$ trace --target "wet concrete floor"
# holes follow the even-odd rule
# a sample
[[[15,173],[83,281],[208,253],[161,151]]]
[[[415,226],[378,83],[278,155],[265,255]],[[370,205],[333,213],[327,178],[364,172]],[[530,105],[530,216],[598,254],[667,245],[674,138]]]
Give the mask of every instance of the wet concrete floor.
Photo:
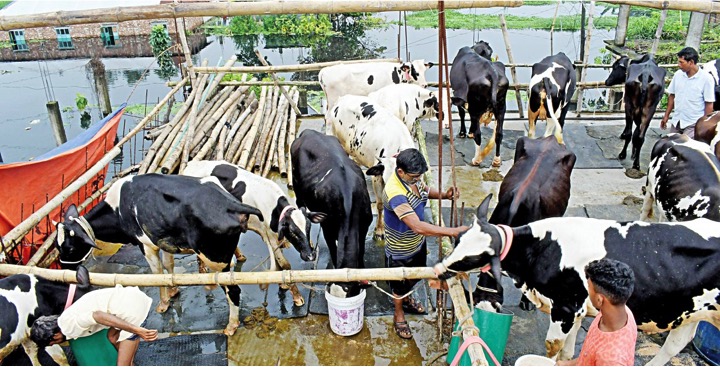
[[[430,315],[407,315],[415,339],[405,341],[396,336],[392,328],[392,309],[390,299],[377,289],[371,288],[366,293],[364,328],[359,334],[349,337],[339,337],[330,331],[322,284],[301,284],[300,288],[306,301],[304,307],[293,306],[291,294],[272,284],[264,291],[253,285],[241,286],[241,319],[246,321],[231,338],[222,334],[228,315],[226,300],[220,288],[208,292],[202,287],[183,287],[167,313],[160,315],[151,310],[147,327],[160,329],[162,342],[142,343],[135,363],[142,365],[447,365],[444,354],[448,347],[449,337],[440,333],[436,321],[435,293],[420,281],[413,296],[427,306]],[[571,199],[566,215],[626,220],[639,219],[644,178],[630,178],[625,172],[632,162],[615,159],[623,143],[618,139],[623,121],[568,123],[565,130],[566,145],[579,156],[572,177]],[[524,134],[522,121],[507,121],[502,153],[503,164],[499,170],[489,169],[491,156],[479,167],[469,166],[475,147],[470,139],[456,139],[456,180],[462,194],[461,201],[465,207],[465,223],[470,222],[476,206],[491,192],[496,200],[501,180],[512,164],[516,139]],[[510,366],[523,354],[545,354],[544,340],[549,318],[538,311],[526,312],[514,306],[507,306],[515,315],[503,363]],[[109,245],[107,252],[97,254],[91,261],[90,271],[126,273],[149,273],[149,268],[138,248],[127,246],[120,248]],[[268,250],[257,235],[250,233],[241,237],[240,248],[249,259],[235,268],[244,271],[260,271],[267,267]],[[319,258],[315,263],[303,262],[292,248],[283,252],[295,269],[325,269],[331,267],[328,252],[318,226],[314,225],[312,238],[318,244]],[[644,364],[652,357],[663,341],[663,336],[643,336],[638,337],[636,364]],[[423,122],[434,179],[438,179],[437,124],[432,122]],[[372,227],[366,242],[366,267],[383,267],[383,242],[372,241]],[[673,365],[700,365],[705,364],[689,346],[669,363]],[[176,256],[175,271],[181,273],[197,272],[196,256]],[[641,167],[647,167],[649,152],[662,131],[650,128],[641,156]],[[446,137],[443,146],[443,188],[451,182],[449,142]],[[520,294],[505,278],[506,305],[517,305]],[[322,129],[322,122],[316,119],[303,121],[300,129]],[[428,266],[437,262],[437,244],[430,240]],[[158,302],[157,288],[145,288],[146,292]],[[576,351],[581,347],[585,330],[581,330]],[[483,129],[484,141],[491,135],[490,129]],[[387,284],[379,282],[378,286],[387,290]],[[285,189],[285,182],[278,178],[279,185]],[[449,219],[447,208],[444,212],[446,223]],[[542,132],[545,125],[539,124],[538,131]],[[586,330],[591,321],[587,319],[584,325]]]

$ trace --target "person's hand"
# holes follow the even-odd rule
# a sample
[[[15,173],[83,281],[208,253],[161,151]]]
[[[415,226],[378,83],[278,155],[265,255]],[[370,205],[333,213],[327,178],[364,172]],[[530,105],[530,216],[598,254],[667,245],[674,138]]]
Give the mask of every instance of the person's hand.
[[[667,117],[663,117],[663,118],[660,123],[660,128],[663,130],[667,129],[667,125],[668,119]]]
[[[455,187],[450,187],[443,195],[443,199],[458,199],[460,196],[460,192],[459,188]]]
[[[468,226],[462,225],[464,226],[455,227],[455,232],[454,237],[458,237],[461,233],[466,231],[470,229],[470,227]]]
[[[447,283],[445,280],[435,279],[429,279],[428,281],[428,285],[432,288],[438,290],[443,290],[447,291],[449,288]]]
[[[157,340],[158,336],[158,331],[154,329],[139,328],[139,332],[137,333],[136,334],[146,341],[152,341]]]

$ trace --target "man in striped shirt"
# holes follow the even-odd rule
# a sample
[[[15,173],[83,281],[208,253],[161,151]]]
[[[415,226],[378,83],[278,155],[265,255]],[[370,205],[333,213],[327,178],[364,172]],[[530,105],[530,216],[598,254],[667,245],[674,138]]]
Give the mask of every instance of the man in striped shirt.
[[[398,153],[396,171],[386,184],[383,197],[384,210],[386,266],[390,268],[395,267],[425,267],[427,254],[425,236],[449,236],[456,237],[470,227],[464,226],[453,228],[436,226],[424,221],[424,212],[427,199],[450,199],[459,197],[459,189],[452,187],[442,194],[437,189],[428,187],[421,181],[421,177],[428,169],[425,159],[417,149],[411,148]],[[406,294],[411,291],[417,280],[389,281],[390,287],[394,296],[394,327],[397,334],[404,339],[412,339],[412,333],[405,319],[405,311],[412,313],[425,313],[422,304]]]

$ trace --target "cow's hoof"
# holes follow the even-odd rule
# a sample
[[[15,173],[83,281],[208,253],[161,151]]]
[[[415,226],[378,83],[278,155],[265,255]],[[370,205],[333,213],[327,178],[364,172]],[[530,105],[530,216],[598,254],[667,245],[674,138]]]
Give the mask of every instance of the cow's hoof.
[[[168,293],[170,298],[174,298],[180,293],[178,287],[170,287],[168,291],[170,293]]]
[[[236,255],[236,260],[239,262],[244,262],[248,259],[247,258],[244,254],[238,254],[240,255]]]
[[[461,138],[466,138],[467,136],[467,134],[466,133],[461,131],[460,133],[459,131],[458,137]]]
[[[218,287],[217,285],[205,285],[204,287],[206,291],[212,291]]]
[[[449,125],[447,124],[443,124],[443,128],[445,129],[449,129]]]
[[[481,160],[479,161],[474,159],[474,157],[471,161],[471,165],[474,166],[478,166],[480,165],[482,161]]]
[[[528,299],[524,296],[522,296],[518,306],[523,310],[526,311],[532,311],[536,309],[535,305]]]
[[[279,285],[280,289],[285,290],[291,289],[291,286],[287,284],[281,284]]]
[[[380,231],[382,232],[375,232],[373,235],[373,240],[380,241],[384,240],[384,231]]]
[[[494,156],[492,163],[492,167],[500,167],[502,163],[502,162],[501,158],[496,156],[495,158]]]
[[[228,336],[233,336],[239,326],[239,322],[234,322],[232,323],[227,325],[225,329],[224,330],[224,334]]]
[[[164,301],[160,301],[160,302],[156,308],[156,312],[159,313],[164,313],[168,310],[169,306],[169,301],[163,302]]]
[[[259,287],[262,291],[266,291],[268,288],[268,284],[266,283],[262,284],[257,285],[259,286]]]
[[[472,133],[468,133],[466,137],[469,139],[473,139],[474,138],[474,134]]]
[[[305,303],[305,301],[301,294],[296,294],[298,295],[293,294],[293,301],[294,305],[299,307],[304,305]]]
[[[622,152],[618,155],[618,159],[621,160],[627,159],[626,158],[626,152]]]

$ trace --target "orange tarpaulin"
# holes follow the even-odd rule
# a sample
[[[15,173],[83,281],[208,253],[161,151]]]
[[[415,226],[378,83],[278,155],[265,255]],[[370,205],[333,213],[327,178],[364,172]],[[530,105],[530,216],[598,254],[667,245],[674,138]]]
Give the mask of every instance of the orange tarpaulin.
[[[0,234],[3,236],[55,196],[97,162],[114,146],[118,124],[124,111],[125,103],[120,108],[73,139],[30,162],[20,162],[0,165]],[[48,217],[52,220],[59,221],[61,217],[61,210],[73,203],[79,204],[104,184],[107,167],[100,172],[75,194],[71,195],[63,204],[52,211]],[[27,247],[41,243],[54,229],[46,216],[25,238],[25,248],[22,252],[23,263],[29,260]],[[15,255],[20,255],[19,251],[14,251]]]

